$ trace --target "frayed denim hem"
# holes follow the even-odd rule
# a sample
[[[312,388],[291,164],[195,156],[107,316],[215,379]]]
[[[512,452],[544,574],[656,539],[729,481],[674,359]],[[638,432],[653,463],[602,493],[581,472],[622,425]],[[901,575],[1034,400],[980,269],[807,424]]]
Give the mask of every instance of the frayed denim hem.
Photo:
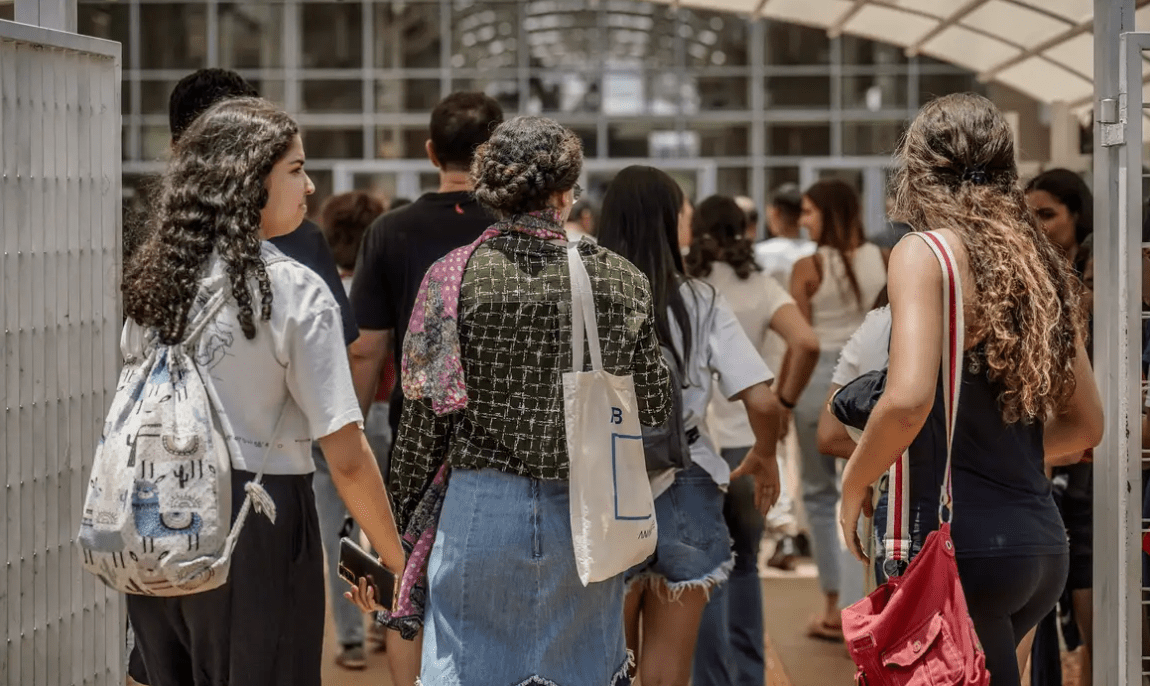
[[[632,672],[635,666],[635,662],[634,653],[628,648],[626,657],[623,663],[614,674],[607,686],[631,686],[632,682]],[[548,679],[535,675],[513,686],[558,686],[560,685]],[[418,676],[415,682],[415,686],[424,686],[422,681]]]
[[[655,589],[660,583],[667,588],[666,598],[671,602],[679,602],[683,593],[688,590],[701,587],[709,603],[711,592],[714,588],[728,580],[735,563],[735,557],[733,553],[729,558],[709,573],[700,578],[679,582],[669,582],[664,575],[651,571],[641,573],[628,581],[626,590],[628,594],[633,590],[649,588]]]

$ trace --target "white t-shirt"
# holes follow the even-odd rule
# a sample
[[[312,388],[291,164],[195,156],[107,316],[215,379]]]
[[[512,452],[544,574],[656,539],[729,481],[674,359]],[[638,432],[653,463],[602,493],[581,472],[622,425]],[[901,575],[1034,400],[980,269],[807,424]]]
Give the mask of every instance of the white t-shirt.
[[[777,368],[780,361],[768,359],[764,353],[771,338],[778,338],[770,329],[770,322],[782,306],[795,303],[790,294],[775,279],[763,272],[753,272],[745,279],[740,279],[733,268],[725,262],[717,262],[712,265],[712,273],[703,279],[717,289],[730,305],[743,330],[767,363],[769,369]],[[717,395],[711,400],[709,424],[715,444],[719,449],[752,446],[755,440],[744,406],[740,401],[731,401]]]
[[[863,322],[847,341],[842,350],[832,377],[832,385],[843,386],[862,374],[888,367],[889,361],[889,344],[892,326],[891,312],[888,305],[868,312]]]
[[[251,341],[245,337],[237,319],[238,307],[230,297],[201,336],[195,356],[200,368],[208,373],[240,447],[241,455],[233,455],[233,468],[258,472],[268,443],[271,438],[282,406],[285,416],[264,470],[269,474],[310,474],[315,468],[311,453],[311,441],[328,435],[349,424],[363,421],[354,390],[343,336],[341,312],[324,281],[310,269],[289,258],[266,241],[261,248],[273,294],[271,321],[259,319],[259,291],[252,287],[256,335]],[[221,259],[214,253],[193,308],[193,318],[211,294],[230,285]],[[124,350],[124,355],[139,355],[141,350]],[[124,340],[142,340],[142,336],[125,336]],[[133,320],[125,327],[140,327]]]
[[[692,460],[706,470],[720,487],[725,489],[730,479],[730,468],[720,455],[707,429],[706,420],[707,410],[716,384],[722,397],[729,398],[758,383],[772,381],[773,375],[746,334],[726,299],[711,286],[696,280],[688,280],[680,288],[688,311],[692,327],[692,342],[691,353],[684,370],[683,408],[685,429],[697,428],[700,433],[698,440],[690,446]],[[681,355],[681,336],[676,320],[669,314],[670,328],[677,352]],[[666,475],[652,480],[652,487],[660,493],[674,481]]]
[[[791,275],[795,262],[814,253],[817,246],[813,241],[803,238],[774,237],[757,243],[754,247],[756,260],[765,273],[773,278],[789,290]]]

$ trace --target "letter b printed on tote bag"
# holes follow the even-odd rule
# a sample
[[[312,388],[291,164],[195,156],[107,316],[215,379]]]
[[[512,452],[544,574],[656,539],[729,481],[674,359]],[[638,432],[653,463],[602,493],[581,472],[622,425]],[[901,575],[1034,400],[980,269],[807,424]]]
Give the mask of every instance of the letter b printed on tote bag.
[[[566,431],[570,464],[570,501],[573,542],[578,574],[583,585],[608,579],[647,559],[656,549],[657,531],[653,499],[648,479],[634,383],[631,376],[617,376],[604,371],[603,367],[590,280],[574,243],[568,250],[572,289],[573,334],[572,339],[573,371],[563,374]],[[582,372],[584,333],[590,350],[592,371]]]

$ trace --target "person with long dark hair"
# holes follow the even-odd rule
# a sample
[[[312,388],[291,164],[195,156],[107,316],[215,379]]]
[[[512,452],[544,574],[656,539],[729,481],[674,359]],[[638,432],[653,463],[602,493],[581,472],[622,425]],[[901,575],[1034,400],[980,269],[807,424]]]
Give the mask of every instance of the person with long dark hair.
[[[444,464],[451,470],[428,566],[420,680],[427,686],[554,683],[622,686],[631,683],[621,610],[624,599],[624,574],[584,586],[578,577],[573,546],[563,374],[571,369],[573,334],[571,310],[572,295],[565,222],[578,195],[583,153],[579,136],[548,118],[522,116],[503,122],[475,152],[471,170],[477,201],[500,220],[471,244],[447,253],[425,276],[404,345],[402,373],[405,402],[392,460],[392,481],[399,523],[407,529],[427,485]],[[633,378],[641,424],[662,426],[671,409],[669,374],[659,346],[648,280],[634,265],[589,241],[578,241],[578,252],[590,276],[605,371]],[[357,594],[362,610],[378,609]]]
[[[1013,136],[1008,122],[990,101],[973,93],[937,98],[922,109],[898,146],[894,216],[920,231],[938,231],[954,253],[963,288],[966,359],[954,433],[952,536],[961,584],[991,675],[991,686],[1019,686],[1015,645],[1055,604],[1066,581],[1069,557],[1066,533],[1044,471],[1044,457],[1078,453],[1099,443],[1103,428],[1102,406],[1086,351],[1080,286],[1061,250],[1047,239],[1026,202],[1016,168]],[[942,357],[943,275],[934,254],[922,239],[902,239],[891,255],[889,295],[892,315],[889,369],[885,388],[844,471],[840,523],[850,549],[862,560],[856,527],[868,489],[905,449],[910,449],[910,553],[915,554],[939,521],[939,494],[947,460],[944,397],[939,381]]]
[[[821,356],[807,388],[799,398],[783,398],[792,402],[801,463],[803,500],[808,516],[820,586],[825,598],[824,608],[808,622],[807,633],[810,637],[841,642],[840,595],[843,586],[842,563],[850,557],[841,547],[835,528],[835,514],[839,496],[836,457],[820,453],[817,446],[817,428],[829,391],[833,372],[843,346],[862,323],[886,283],[886,252],[866,240],[857,193],[849,184],[837,179],[826,179],[813,184],[802,196],[802,223],[818,247],[816,253],[795,263],[789,288],[800,310],[806,315],[820,341]]]
[[[400,572],[405,558],[377,464],[361,428],[362,417],[354,393],[344,345],[339,307],[321,278],[271,245],[267,239],[294,231],[302,222],[313,186],[304,169],[304,153],[296,122],[265,100],[242,98],[221,102],[195,120],[173,149],[147,239],[126,267],[122,289],[126,316],[124,355],[139,356],[150,339],[179,344],[214,293],[227,293],[221,310],[208,320],[192,354],[218,397],[218,409],[227,415],[241,452],[232,455],[231,502],[237,511],[245,500],[245,488],[264,464],[262,485],[275,503],[275,517],[250,516],[239,533],[227,584],[214,590],[180,597],[127,596],[128,611],[151,686],[190,686],[204,682],[320,686],[324,612],[323,560],[313,491],[311,441],[319,440],[337,490],[388,568]]]
[[[819,341],[787,290],[758,267],[752,242],[747,238],[748,217],[734,199],[717,194],[702,201],[695,209],[692,224],[692,247],[685,261],[689,274],[710,284],[731,306],[744,332],[762,353],[775,338],[781,338],[789,363],[782,366],[791,373],[775,378],[775,392],[781,398],[799,397],[819,358]],[[761,587],[758,570],[759,546],[764,530],[764,519],[755,507],[753,485],[748,478],[732,479],[724,501],[724,518],[731,534],[735,563],[729,581],[712,593],[701,623],[693,673],[696,686],[762,683],[765,671]],[[717,396],[710,403],[710,429],[717,448],[732,469],[737,468],[756,440],[743,405]],[[771,513],[789,508],[787,487],[781,478],[780,499]],[[786,472],[779,455],[780,477]]]
[[[1063,611],[1072,613],[1083,647],[1080,686],[1090,686],[1093,618],[1093,507],[1093,451],[1067,456],[1051,466],[1056,499],[1068,533],[1070,548],[1070,565],[1066,588],[1070,601]],[[1041,173],[1025,186],[1026,203],[1035,214],[1044,233],[1063,254],[1085,287],[1082,299],[1083,308],[1088,314],[1091,327],[1093,310],[1091,245],[1093,232],[1093,195],[1081,175],[1067,169],[1055,168]],[[1061,674],[1061,660],[1056,631],[1053,627],[1057,617],[1052,613],[1036,638],[1034,671]],[[1087,330],[1087,352],[1092,353],[1092,331]]]
[[[732,479],[752,476],[754,506],[764,515],[779,496],[779,474],[775,455],[781,414],[769,385],[772,375],[723,296],[707,283],[686,277],[678,245],[680,233],[689,233],[692,208],[676,182],[667,174],[653,167],[633,166],[622,170],[609,185],[601,210],[599,242],[634,263],[650,281],[656,333],[661,344],[672,351],[683,380],[683,424],[689,437],[692,466],[682,471],[671,470],[652,475],[659,535],[654,559],[631,572],[625,611],[628,645],[636,652],[642,683],[661,686],[685,686],[689,681],[699,625],[710,591],[727,580],[733,565],[729,533],[723,518],[723,491]],[[754,442],[733,471],[717,450],[705,424],[708,402],[716,389],[726,398],[744,402]]]

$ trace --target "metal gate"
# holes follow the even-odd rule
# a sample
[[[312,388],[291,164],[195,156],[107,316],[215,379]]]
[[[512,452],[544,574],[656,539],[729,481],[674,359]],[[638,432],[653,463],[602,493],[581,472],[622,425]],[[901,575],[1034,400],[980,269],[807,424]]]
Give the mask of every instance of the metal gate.
[[[1095,245],[1096,275],[1094,343],[1095,368],[1105,411],[1106,431],[1095,462],[1094,511],[1094,648],[1093,683],[1142,686],[1148,673],[1143,660],[1142,636],[1146,613],[1142,573],[1143,562],[1142,541],[1147,526],[1143,518],[1142,437],[1143,400],[1141,379],[1142,337],[1142,266],[1143,172],[1144,142],[1143,54],[1150,49],[1150,34],[1134,32],[1134,0],[1094,0],[1095,97]]]
[[[0,20],[0,286],[0,387],[5,408],[0,423],[0,618],[6,640],[0,644],[0,682],[19,686],[122,685],[125,628],[122,598],[82,571],[74,543],[91,461],[119,370],[120,164],[120,44]]]

